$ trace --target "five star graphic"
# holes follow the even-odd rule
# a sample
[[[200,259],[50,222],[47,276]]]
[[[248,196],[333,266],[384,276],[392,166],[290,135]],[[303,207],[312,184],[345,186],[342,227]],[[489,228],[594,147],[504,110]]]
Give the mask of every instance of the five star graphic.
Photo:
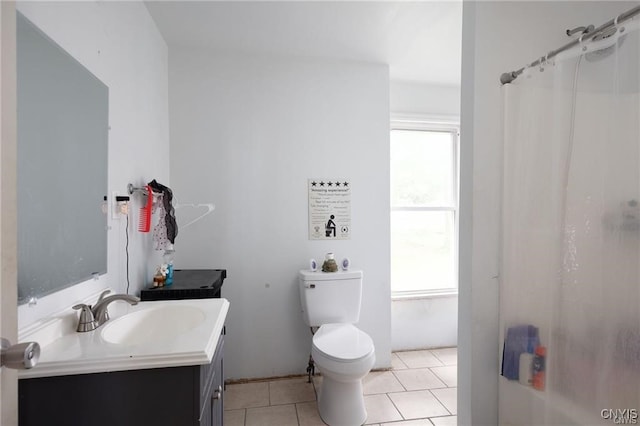
[[[315,181],[311,181],[311,186],[316,188],[319,184],[320,187],[324,187],[325,185],[329,187],[333,187],[334,186],[339,187],[344,186],[342,187],[347,187],[349,186],[349,182],[341,182],[336,180],[335,182],[330,181],[326,182],[322,181],[318,182],[314,180]]]

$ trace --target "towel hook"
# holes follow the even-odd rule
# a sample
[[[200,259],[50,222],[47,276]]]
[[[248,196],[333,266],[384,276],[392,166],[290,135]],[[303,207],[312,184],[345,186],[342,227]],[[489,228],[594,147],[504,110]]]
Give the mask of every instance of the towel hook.
[[[128,192],[131,196],[135,192],[143,192],[146,196],[147,190],[147,189],[143,187],[133,187],[135,186],[131,183],[130,182],[127,186]]]

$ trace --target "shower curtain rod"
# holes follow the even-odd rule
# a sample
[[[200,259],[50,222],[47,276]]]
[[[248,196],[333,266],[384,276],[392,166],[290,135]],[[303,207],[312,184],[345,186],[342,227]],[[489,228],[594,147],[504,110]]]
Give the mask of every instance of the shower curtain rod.
[[[515,71],[504,73],[500,76],[500,81],[502,85],[513,82],[527,67],[534,67],[541,64],[542,62],[554,57],[558,54],[594,37],[598,34],[603,32],[616,25],[631,19],[640,13],[640,6],[636,6],[605,23],[591,32],[585,33],[580,37],[555,50],[549,52],[544,56],[540,58],[528,65]]]

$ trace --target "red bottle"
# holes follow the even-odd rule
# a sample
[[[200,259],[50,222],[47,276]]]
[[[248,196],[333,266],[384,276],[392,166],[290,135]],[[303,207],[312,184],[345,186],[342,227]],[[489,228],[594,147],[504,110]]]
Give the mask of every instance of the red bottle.
[[[545,369],[546,347],[542,346],[538,346],[535,350],[535,353],[533,363],[532,386],[538,390],[545,390]]]

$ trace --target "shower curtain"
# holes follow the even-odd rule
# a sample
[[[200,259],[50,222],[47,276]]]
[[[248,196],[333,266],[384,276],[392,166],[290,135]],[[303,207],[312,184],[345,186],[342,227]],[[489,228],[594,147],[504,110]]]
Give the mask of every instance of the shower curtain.
[[[524,73],[512,83],[503,86],[504,142],[502,256],[500,291],[501,353],[509,348],[508,335],[525,325],[537,328],[540,345],[546,348],[544,390],[538,390],[513,378],[499,377],[499,418],[502,425],[559,425],[640,424],[640,400],[640,48],[637,18],[618,26],[616,33],[595,41],[585,42]]]

